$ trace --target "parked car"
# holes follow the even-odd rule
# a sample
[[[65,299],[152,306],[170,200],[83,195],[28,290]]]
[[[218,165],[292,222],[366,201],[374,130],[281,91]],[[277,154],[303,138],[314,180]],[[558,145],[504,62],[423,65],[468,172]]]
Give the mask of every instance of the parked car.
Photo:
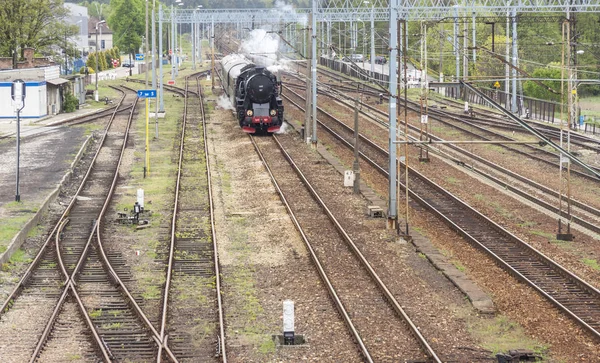
[[[136,65],[134,63],[129,61],[130,60],[124,60],[122,63],[122,67],[132,68]]]
[[[387,63],[387,59],[385,57],[381,56],[376,56],[374,60],[374,63],[377,64],[385,64]]]
[[[364,62],[365,57],[361,54],[352,54],[350,58],[353,62]]]

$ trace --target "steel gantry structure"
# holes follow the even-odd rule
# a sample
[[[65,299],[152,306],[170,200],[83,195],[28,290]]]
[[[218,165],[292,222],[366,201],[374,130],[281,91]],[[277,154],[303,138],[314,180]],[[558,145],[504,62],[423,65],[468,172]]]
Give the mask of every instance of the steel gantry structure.
[[[437,20],[448,17],[453,17],[455,12],[472,14],[474,11],[477,16],[503,15],[513,11],[520,13],[533,13],[600,12],[600,0],[482,0],[472,1],[426,0],[393,0],[389,1],[375,0],[362,1],[338,0],[313,0],[316,6],[315,18],[317,22],[348,22],[358,18],[369,19],[372,13],[375,21],[390,21],[390,5],[396,9],[401,18],[412,21],[429,20]],[[305,24],[308,18],[308,14],[312,12],[312,8],[275,7],[267,9],[174,9],[174,11],[165,11],[161,20],[165,22],[188,23],[209,23],[213,21],[218,24],[226,23],[233,24],[252,19],[257,23],[297,22]]]
[[[506,61],[507,65],[505,88],[509,90],[509,64],[515,67],[517,60],[517,14],[562,13],[567,21],[574,18],[573,13],[600,12],[600,0],[419,0],[312,0],[312,7],[294,9],[288,5],[265,9],[200,9],[160,8],[158,18],[160,25],[164,22],[173,24],[210,25],[210,39],[214,45],[214,24],[226,24],[237,25],[238,29],[254,28],[264,26],[275,28],[283,24],[301,24],[302,28],[310,33],[312,52],[309,67],[316,68],[317,48],[317,25],[320,25],[322,37],[326,27],[326,44],[331,45],[331,23],[350,23],[351,33],[355,35],[356,23],[370,20],[371,26],[371,63],[374,59],[374,22],[389,22],[389,42],[387,46],[389,58],[394,59],[407,56],[402,50],[402,44],[406,44],[406,32],[399,31],[399,22],[418,21],[431,21],[435,22],[450,21],[454,22],[454,51],[456,58],[456,80],[460,79],[460,59],[464,57],[463,66],[468,60],[466,35],[463,45],[458,44],[459,21],[465,23],[463,31],[467,35],[468,19],[473,20],[472,35],[473,48],[476,48],[475,18],[487,18],[506,19],[508,40],[512,26],[512,60],[507,48]],[[397,128],[398,79],[391,76],[388,84],[389,104],[389,175],[388,226],[397,228],[397,162],[396,141],[398,137]],[[513,95],[512,112],[516,111],[516,73],[513,69]],[[571,80],[577,80],[576,75],[569,75],[569,95],[578,86]],[[389,75],[398,73],[396,62],[390,61],[389,66]],[[312,142],[316,144],[316,116],[312,114],[313,124]],[[312,88],[316,85],[316,69],[310,69]],[[317,103],[316,92],[312,92],[313,113]],[[568,64],[569,70],[574,69],[574,64]],[[466,65],[463,69],[463,80],[467,69]],[[572,39],[568,38],[569,46],[573,46]],[[472,62],[477,55],[473,49]],[[351,34],[351,45],[355,43]],[[305,50],[303,54],[307,54],[305,37]],[[408,235],[408,214],[406,230]]]

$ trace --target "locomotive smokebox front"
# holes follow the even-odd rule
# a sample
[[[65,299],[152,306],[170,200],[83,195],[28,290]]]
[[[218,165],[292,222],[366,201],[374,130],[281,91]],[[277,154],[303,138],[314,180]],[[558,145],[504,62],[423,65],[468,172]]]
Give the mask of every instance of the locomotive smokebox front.
[[[269,103],[272,93],[273,95],[274,84],[270,77],[260,73],[259,73],[249,77],[251,78],[247,81],[246,88],[247,93],[250,99],[254,103]]]

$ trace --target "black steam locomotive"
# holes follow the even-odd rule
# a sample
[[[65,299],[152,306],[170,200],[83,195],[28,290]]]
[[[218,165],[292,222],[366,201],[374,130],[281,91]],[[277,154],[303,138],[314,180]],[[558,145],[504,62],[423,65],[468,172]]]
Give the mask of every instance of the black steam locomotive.
[[[275,75],[263,67],[257,66],[243,56],[236,54],[225,56],[221,61],[222,78],[225,90],[235,108],[237,117],[242,130],[248,133],[272,133],[279,130],[283,122],[283,113],[284,109],[280,95],[280,83]]]

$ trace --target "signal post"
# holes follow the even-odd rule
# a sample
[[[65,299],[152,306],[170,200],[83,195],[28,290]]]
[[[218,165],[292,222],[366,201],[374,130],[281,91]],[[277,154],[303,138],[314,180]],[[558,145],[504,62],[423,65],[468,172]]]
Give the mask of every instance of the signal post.
[[[138,90],[137,92],[138,98],[142,98],[145,99],[145,123],[146,127],[145,140],[145,154],[144,175],[144,179],[148,173],[149,175],[150,169],[150,162],[149,139],[149,99],[151,98],[156,99],[157,93],[155,89],[151,89],[147,90]]]

